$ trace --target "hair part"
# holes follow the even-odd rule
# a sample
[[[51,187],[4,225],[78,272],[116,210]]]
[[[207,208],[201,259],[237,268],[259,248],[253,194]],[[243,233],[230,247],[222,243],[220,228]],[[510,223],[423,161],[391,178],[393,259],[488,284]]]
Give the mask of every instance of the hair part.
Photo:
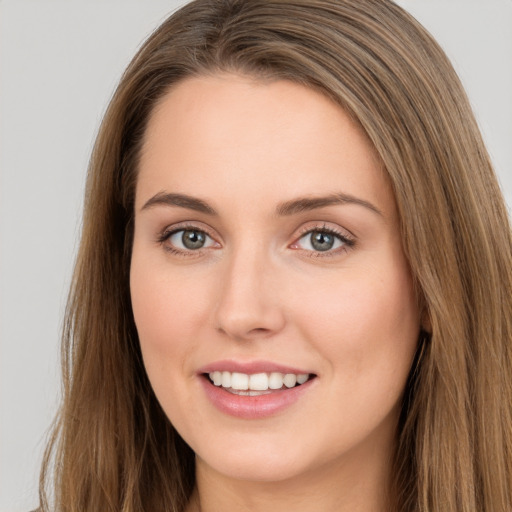
[[[512,509],[512,241],[506,208],[464,89],[444,53],[418,22],[389,0],[194,0],[171,16],[149,38],[127,68],[106,113],[91,158],[87,182],[82,237],[66,314],[63,338],[63,402],[45,458],[41,479],[41,510],[50,510],[44,486],[52,479],[50,467],[53,459],[56,511],[183,511],[194,487],[194,455],[169,422],[154,395],[144,369],[130,304],[129,275],[137,169],[147,123],[156,105],[173,85],[189,77],[228,72],[266,80],[288,79],[326,94],[359,123],[377,150],[392,183],[401,222],[403,245],[431,331],[420,336],[417,356],[406,387],[397,437],[393,494],[397,511],[504,512]]]

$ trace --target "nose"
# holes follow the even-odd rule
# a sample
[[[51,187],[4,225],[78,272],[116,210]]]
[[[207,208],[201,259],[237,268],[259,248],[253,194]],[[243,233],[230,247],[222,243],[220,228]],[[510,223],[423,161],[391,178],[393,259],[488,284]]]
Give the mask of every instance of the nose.
[[[250,340],[268,338],[282,330],[285,324],[285,316],[279,288],[278,270],[262,252],[250,251],[234,253],[224,264],[223,272],[218,276],[221,283],[219,287],[219,296],[215,312],[217,329],[223,334],[235,340]]]

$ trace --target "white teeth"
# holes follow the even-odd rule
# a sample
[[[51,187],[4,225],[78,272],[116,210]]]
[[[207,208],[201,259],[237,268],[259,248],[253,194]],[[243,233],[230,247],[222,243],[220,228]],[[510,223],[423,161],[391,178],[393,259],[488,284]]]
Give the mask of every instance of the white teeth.
[[[278,372],[252,374],[250,375],[238,372],[218,371],[214,371],[209,373],[209,377],[215,386],[221,386],[224,388],[229,388],[239,391],[257,391],[278,390],[284,387],[289,388],[293,388],[297,384],[301,385],[308,381],[310,376],[309,374],[293,374],[291,373],[285,374]]]
[[[306,382],[308,380],[309,376],[309,374],[300,374],[298,375],[297,376],[297,382],[298,384],[302,384]]]
[[[283,386],[283,374],[275,372],[272,372],[269,377],[269,388],[272,389],[281,389]]]
[[[221,383],[222,387],[227,388],[231,387],[231,373],[226,371],[225,371],[223,372],[222,373],[222,379]]]
[[[216,372],[211,372],[213,373],[213,377],[211,373],[210,375],[210,377],[214,384],[214,385],[219,386],[221,386],[222,382],[222,372],[218,371],[214,371]]]
[[[261,373],[250,375],[249,380],[249,389],[254,390],[267,390],[269,386],[268,385],[269,379],[266,373]]]
[[[235,372],[231,374],[231,388],[237,390],[248,390],[249,388],[249,375]]]
[[[297,378],[295,374],[286,374],[283,379],[284,384],[286,387],[291,388],[295,386],[297,381]]]

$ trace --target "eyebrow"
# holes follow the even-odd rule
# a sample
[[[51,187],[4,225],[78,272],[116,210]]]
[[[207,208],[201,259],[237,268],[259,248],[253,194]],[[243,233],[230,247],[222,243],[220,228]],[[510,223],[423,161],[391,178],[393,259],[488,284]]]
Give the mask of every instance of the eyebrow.
[[[184,194],[159,192],[148,200],[141,209],[141,211],[156,206],[176,206],[196,211],[210,215],[217,215],[217,212],[203,200]]]
[[[370,202],[345,193],[338,193],[325,196],[317,197],[303,197],[280,203],[276,208],[276,216],[289,216],[304,212],[335,205],[353,204],[361,206],[383,217],[382,212]],[[215,209],[210,206],[206,201],[185,194],[173,193],[159,192],[148,200],[142,207],[141,211],[157,206],[175,206],[192,210],[214,216],[218,215]]]
[[[334,205],[354,204],[364,207],[377,214],[383,217],[383,213],[375,206],[371,203],[367,201],[345,193],[338,193],[320,197],[305,197],[287,201],[278,205],[276,212],[278,216],[285,216],[292,215],[303,212]]]

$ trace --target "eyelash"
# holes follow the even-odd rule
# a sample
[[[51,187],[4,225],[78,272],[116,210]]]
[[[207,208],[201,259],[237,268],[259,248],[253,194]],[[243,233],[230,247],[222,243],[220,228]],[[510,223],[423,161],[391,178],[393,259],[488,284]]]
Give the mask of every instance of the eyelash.
[[[322,251],[304,250],[306,257],[317,258],[334,257],[342,253],[347,252],[355,246],[356,242],[355,237],[347,233],[343,233],[338,230],[327,226],[324,223],[322,226],[306,227],[303,229],[292,245],[294,245],[308,234],[317,233],[322,233],[332,235],[342,243],[342,246],[332,250]]]
[[[306,250],[298,248],[294,248],[294,250],[302,250],[307,257],[315,258],[324,257],[333,257],[343,252],[347,252],[354,247],[356,243],[355,238],[325,225],[303,228],[295,240],[291,245],[295,245],[308,234],[316,233],[323,233],[331,235],[338,239],[343,245],[333,250],[330,249],[325,251]],[[193,225],[182,225],[171,229],[165,228],[158,236],[157,241],[165,250],[171,254],[182,257],[190,257],[199,256],[203,253],[202,249],[192,250],[193,249],[185,250],[178,249],[166,243],[174,235],[183,231],[192,231],[202,233],[214,241],[214,237],[206,230]]]
[[[175,234],[184,231],[191,231],[199,233],[202,233],[213,240],[213,236],[208,231],[203,228],[199,228],[194,225],[181,225],[171,229],[165,228],[157,238],[157,242],[170,254],[182,257],[191,257],[198,256],[202,253],[202,249],[194,250],[184,250],[178,249],[166,243]]]

